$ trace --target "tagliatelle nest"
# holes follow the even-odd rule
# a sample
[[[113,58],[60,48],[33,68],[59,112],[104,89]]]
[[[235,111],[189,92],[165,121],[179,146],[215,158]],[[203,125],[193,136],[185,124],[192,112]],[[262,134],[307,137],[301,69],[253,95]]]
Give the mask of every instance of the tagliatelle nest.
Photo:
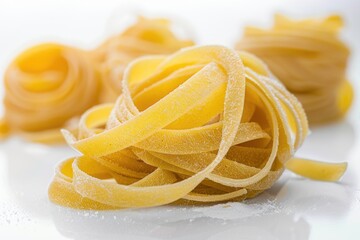
[[[129,62],[138,57],[148,54],[168,54],[186,46],[192,45],[191,41],[178,39],[172,31],[170,23],[167,19],[151,19],[139,18],[138,22],[128,28],[122,33],[112,37],[93,51],[85,51],[72,47],[54,43],[37,45],[21,53],[9,66],[4,76],[5,92],[4,104],[5,108],[5,116],[0,122],[0,137],[4,137],[10,133],[15,132],[33,141],[49,143],[62,141],[62,137],[58,129],[64,127],[70,127],[73,123],[73,118],[77,118],[89,108],[103,102],[113,102],[121,92],[120,86],[123,70]]]
[[[85,52],[68,46],[57,44],[47,43],[49,44],[40,44],[25,51],[21,54],[11,63],[6,72],[4,77],[5,91],[4,103],[5,111],[3,126],[8,125],[8,131],[20,132],[24,135],[39,141],[45,140],[49,142],[60,140],[59,127],[65,127],[66,122],[75,116],[81,115],[84,111],[98,103],[98,99],[100,84],[92,64]]]
[[[220,46],[204,46],[187,48],[167,57],[159,56],[141,58],[131,63],[126,70],[122,84],[122,93],[115,104],[100,105],[89,110],[82,116],[77,131],[70,132],[64,130],[64,135],[71,146],[84,155],[61,162],[49,190],[49,198],[55,203],[73,208],[100,209],[151,207],[175,202],[181,200],[200,202],[214,202],[230,200],[239,200],[252,197],[271,187],[283,172],[285,164],[291,169],[308,177],[329,180],[336,180],[342,175],[346,165],[332,165],[327,168],[324,164],[298,159],[291,159],[295,152],[307,135],[308,127],[305,114],[299,102],[278,82],[272,79],[267,68],[258,58],[245,52],[239,52]]]
[[[351,105],[353,93],[351,85],[346,78],[346,68],[349,55],[349,50],[339,37],[338,33],[343,24],[340,16],[330,16],[324,19],[309,19],[297,21],[291,20],[280,15],[275,15],[275,25],[270,29],[266,30],[250,27],[246,28],[242,38],[237,44],[235,48],[253,53],[264,61],[275,75],[287,88],[291,92],[296,96],[303,105],[308,117],[310,124],[316,124],[323,123],[341,118],[345,115]]]

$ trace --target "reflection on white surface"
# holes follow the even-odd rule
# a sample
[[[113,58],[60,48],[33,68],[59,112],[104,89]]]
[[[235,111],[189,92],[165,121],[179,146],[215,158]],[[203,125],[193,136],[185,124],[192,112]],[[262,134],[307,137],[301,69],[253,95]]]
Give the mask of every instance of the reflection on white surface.
[[[0,222],[0,231],[4,229],[9,232],[9,228],[3,228],[8,220],[13,229],[14,211],[30,221],[20,221],[14,228],[18,228],[17,235],[11,234],[20,238],[27,236],[28,232],[38,228],[53,238],[90,239],[110,239],[114,238],[143,239],[229,239],[241,236],[244,239],[294,239],[298,240],[313,239],[324,236],[333,237],[348,234],[351,240],[356,229],[347,230],[352,224],[359,224],[360,200],[360,195],[356,173],[359,169],[360,162],[354,160],[359,156],[358,143],[356,135],[359,130],[357,126],[347,122],[343,122],[315,129],[307,142],[299,152],[299,156],[309,157],[329,161],[348,161],[350,166],[341,183],[318,182],[301,178],[289,172],[285,172],[278,182],[270,189],[256,198],[242,203],[229,203],[206,206],[185,207],[181,206],[166,206],[147,209],[108,211],[81,211],[64,208],[49,203],[47,196],[47,187],[53,175],[55,165],[61,160],[74,154],[67,146],[55,146],[51,147],[30,143],[26,143],[17,139],[12,139],[0,144],[2,151],[0,156],[5,161],[0,161],[0,169],[3,173],[0,193],[8,194],[6,201],[12,203],[12,210],[0,208],[3,212],[0,218],[7,218]],[[333,225],[344,226],[335,231],[333,235],[329,235],[329,227]]]
[[[351,194],[346,187],[339,183],[330,183],[315,181],[310,181],[306,179],[292,179],[287,182],[280,191],[277,196],[277,201],[281,202],[287,211],[296,211],[296,215],[303,215],[321,218],[336,218],[346,216],[352,204],[353,204]]]
[[[72,210],[55,207],[52,212],[57,229],[66,236],[73,239],[82,239],[85,237],[91,239],[97,239],[102,237],[108,239],[123,237],[123,238],[150,239],[227,239],[234,236],[241,236],[245,239],[289,239],[288,236],[295,236],[291,239],[303,240],[309,238],[310,228],[309,224],[302,218],[295,219],[294,215],[274,212],[261,215],[250,216],[242,218],[240,211],[238,217],[234,219],[222,219],[206,216],[207,209],[198,212],[191,208],[165,207],[156,208],[145,210],[129,210],[114,212],[79,212]],[[230,207],[222,207],[228,211],[232,211],[241,209],[240,204],[230,204]]]
[[[6,172],[8,180],[8,186],[11,190],[11,194],[15,197],[17,203],[18,203],[25,209],[30,210],[32,214],[37,217],[48,217],[48,211],[44,206],[48,205],[48,199],[46,194],[50,179],[52,178],[56,164],[60,161],[74,154],[67,146],[63,145],[49,147],[49,146],[33,143],[29,143],[16,139],[11,139],[3,144],[4,153],[7,161]]]
[[[251,200],[244,203],[229,203],[203,207],[186,207],[166,206],[147,209],[112,211],[101,212],[95,211],[77,211],[56,206],[52,206],[52,215],[57,228],[63,235],[73,239],[82,239],[85,237],[91,239],[96,239],[100,238],[111,239],[120,237],[142,239],[229,239],[235,236],[240,236],[244,239],[291,239],[302,240],[309,239],[310,231],[310,225],[301,217],[297,217],[291,211],[285,210],[281,207],[273,196],[265,193],[255,200]]]
[[[356,142],[356,130],[353,125],[349,120],[345,120],[342,122],[334,123],[324,126],[320,126],[312,128],[311,132],[304,143],[302,147],[297,151],[296,155],[317,159],[323,159],[327,161],[337,162],[341,161],[345,161],[351,152],[350,151],[353,147]]]

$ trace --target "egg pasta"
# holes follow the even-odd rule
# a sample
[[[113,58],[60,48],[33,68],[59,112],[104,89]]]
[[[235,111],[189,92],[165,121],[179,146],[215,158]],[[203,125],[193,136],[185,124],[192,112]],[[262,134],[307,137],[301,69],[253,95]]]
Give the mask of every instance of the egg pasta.
[[[306,116],[301,105],[296,98],[285,89],[281,83],[273,79],[265,64],[255,56],[245,52],[239,52],[220,46],[198,46],[183,49],[169,56],[151,56],[139,58],[128,65],[122,83],[122,93],[114,104],[102,104],[90,109],[81,117],[78,128],[74,131],[62,130],[69,145],[80,152],[82,156],[71,158],[61,163],[49,188],[49,197],[52,202],[68,207],[84,209],[107,209],[152,207],[172,203],[204,203],[251,198],[271,187],[283,172],[286,163],[291,164],[291,169],[302,175],[318,169],[297,167],[308,160],[292,158],[295,152],[303,142],[309,131]],[[334,170],[322,176],[321,180],[337,180],[341,175],[333,176]]]
[[[353,93],[352,87],[346,76],[346,70],[349,54],[349,50],[339,37],[339,32],[343,25],[342,19],[338,16],[330,16],[324,19],[318,19],[292,20],[281,15],[276,15],[274,26],[268,30],[251,27],[247,27],[242,38],[237,44],[236,48],[239,50],[249,51],[262,59],[274,74],[287,88],[291,92],[297,97],[302,104],[307,114],[310,124],[320,124],[339,119],[345,115],[352,103]]]
[[[193,45],[191,41],[178,39],[172,31],[170,21],[163,19],[149,19],[140,17],[138,21],[125,30],[120,34],[111,37],[94,50],[88,51],[55,43],[47,43],[38,45],[28,49],[15,58],[6,71],[4,76],[5,94],[4,102],[5,110],[4,116],[0,123],[0,138],[4,138],[13,132],[21,135],[31,141],[47,143],[55,143],[63,141],[60,128],[71,128],[82,113],[89,108],[97,104],[105,102],[114,102],[121,92],[120,86],[123,70],[129,62],[137,57],[148,54],[160,54],[171,53],[185,46]]]

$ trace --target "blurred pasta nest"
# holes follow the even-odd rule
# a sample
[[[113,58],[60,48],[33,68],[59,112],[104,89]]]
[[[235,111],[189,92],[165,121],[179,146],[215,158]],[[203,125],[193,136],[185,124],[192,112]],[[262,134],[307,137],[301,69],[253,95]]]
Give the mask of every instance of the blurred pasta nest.
[[[6,72],[4,77],[5,91],[4,103],[5,109],[5,120],[14,131],[33,132],[62,127],[72,117],[81,115],[88,108],[98,103],[98,98],[100,85],[95,71],[85,52],[71,47],[53,43],[36,45],[21,54],[11,63]]]
[[[156,56],[139,58],[127,66],[122,83],[122,93],[115,104],[104,104],[89,109],[81,118],[78,128],[74,131],[62,131],[68,143],[84,155],[64,161],[59,167],[49,189],[49,197],[55,203],[69,207],[91,209],[101,209],[157,206],[174,202],[217,202],[231,199],[238,200],[253,197],[266,189],[270,188],[283,172],[285,163],[290,159],[306,137],[308,129],[306,117],[300,102],[277,81],[273,79],[265,64],[258,58],[246,52],[239,52],[220,46],[202,46],[185,48],[169,56]]]
[[[251,27],[247,27],[242,38],[237,44],[236,49],[252,52],[266,63],[274,74],[287,88],[291,92],[298,98],[303,105],[308,117],[310,124],[316,124],[323,123],[341,118],[345,115],[351,104],[353,95],[352,88],[349,82],[346,78],[346,69],[349,51],[345,44],[338,38],[338,33],[343,25],[342,19],[338,16],[330,16],[324,19],[309,19],[297,21],[289,19],[280,15],[275,15],[275,25],[268,30]]]
[[[5,92],[4,104],[5,108],[5,115],[0,124],[0,136],[4,136],[11,132],[17,132],[33,141],[46,142],[57,142],[63,140],[58,128],[69,127],[72,123],[72,119],[78,117],[90,107],[102,102],[114,101],[121,92],[120,84],[122,77],[123,70],[130,61],[142,55],[171,53],[185,46],[192,45],[191,41],[178,39],[172,31],[170,22],[165,19],[148,19],[140,17],[137,22],[120,34],[111,37],[95,50],[87,51],[72,47],[54,43],[42,44],[33,47],[20,54],[9,66],[4,76]]]

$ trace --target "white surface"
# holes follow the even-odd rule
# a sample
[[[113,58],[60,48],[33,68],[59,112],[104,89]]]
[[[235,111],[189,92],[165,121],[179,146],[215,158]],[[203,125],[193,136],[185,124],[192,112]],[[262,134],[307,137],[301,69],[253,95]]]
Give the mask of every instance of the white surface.
[[[14,138],[0,144],[0,239],[113,239],[294,239],[298,240],[311,239],[358,239],[360,235],[360,185],[359,181],[360,165],[360,124],[358,111],[359,105],[357,100],[347,121],[315,129],[297,155],[332,162],[345,161],[349,163],[348,170],[340,183],[317,182],[300,178],[287,171],[271,189],[255,199],[242,203],[232,203],[216,205],[209,207],[182,208],[169,206],[140,210],[135,210],[100,212],[71,210],[52,205],[47,198],[47,188],[53,174],[55,164],[74,153],[66,146],[50,147],[25,142]],[[240,35],[241,26],[246,23],[268,25],[274,11],[287,13],[296,16],[324,15],[331,12],[340,12],[346,17],[347,26],[343,33],[344,38],[354,50],[349,72],[349,76],[359,90],[359,56],[360,40],[358,28],[360,21],[358,1],[265,1],[254,0],[248,1],[162,1],[132,1],[132,9],[137,8],[153,15],[160,13],[167,16],[175,15],[185,20],[196,34],[199,44],[216,43],[231,46]],[[35,42],[54,40],[86,47],[94,46],[106,34],[118,28],[119,15],[130,8],[121,7],[124,1],[84,1],[76,0],[62,1],[0,0],[0,73],[2,74],[9,61],[19,50]]]

